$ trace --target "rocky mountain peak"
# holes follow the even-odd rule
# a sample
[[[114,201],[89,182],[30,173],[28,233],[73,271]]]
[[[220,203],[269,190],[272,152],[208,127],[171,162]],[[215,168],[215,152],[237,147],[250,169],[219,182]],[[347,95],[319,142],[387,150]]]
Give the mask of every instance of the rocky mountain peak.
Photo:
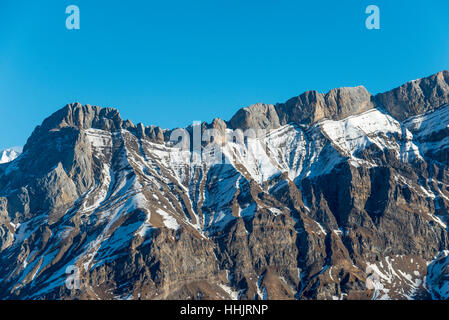
[[[390,91],[376,95],[374,101],[376,105],[386,110],[397,119],[403,120],[416,115],[424,113],[430,110],[436,109],[449,103],[449,71],[445,70],[428,77],[408,82],[401,86]]]
[[[240,109],[228,123],[229,127],[242,129],[255,128],[274,129],[289,123],[305,124],[309,125],[324,119],[339,120],[375,108],[380,108],[387,111],[398,120],[404,120],[412,116],[424,113],[430,110],[436,109],[449,103],[449,71],[445,70],[428,77],[408,82],[397,88],[374,96],[363,86],[335,88],[324,94],[314,90],[307,91],[298,96],[291,98],[287,102],[274,105],[259,103]]]
[[[330,90],[328,93],[324,94],[314,91],[308,91],[287,101],[285,104],[281,104],[277,106],[278,112],[280,116],[280,123],[285,124],[291,122],[309,124],[317,122],[325,118],[336,120],[340,120],[344,118],[373,108],[371,100],[371,94],[361,85],[356,87],[343,87]]]
[[[85,105],[84,106],[79,103],[73,103],[67,105],[52,115],[43,122],[39,129],[49,131],[47,130],[58,129],[65,127],[74,127],[82,129],[86,129],[93,128],[107,130],[116,130],[121,128],[123,123],[124,123],[119,114],[118,110],[111,108],[102,108],[97,106]]]
[[[279,119],[276,109],[274,105],[270,104],[257,103],[241,109],[233,116],[229,122],[229,126],[234,129],[238,128],[244,130],[251,128],[255,129],[259,128],[270,129],[276,128],[280,126]]]
[[[44,120],[42,124],[35,129],[24,148],[24,152],[29,148],[29,144],[41,139],[42,136],[46,136],[48,132],[64,129],[84,130],[91,129],[98,129],[111,132],[115,132],[124,129],[129,131],[141,138],[146,137],[153,141],[160,143],[164,141],[164,130],[156,126],[150,126],[146,127],[140,122],[137,126],[131,121],[122,119],[118,110],[114,108],[105,108],[97,106],[93,106],[88,104],[84,105],[77,102],[68,104]]]
[[[305,92],[298,96],[290,99],[285,103],[281,103],[276,105],[259,103],[240,109],[229,122],[230,127],[243,129],[254,128],[274,129],[288,123],[309,124],[315,123],[325,118],[339,120],[351,115],[359,113],[373,108],[373,104],[371,100],[372,95],[362,86],[356,87],[345,87],[333,89],[324,94],[313,90]]]

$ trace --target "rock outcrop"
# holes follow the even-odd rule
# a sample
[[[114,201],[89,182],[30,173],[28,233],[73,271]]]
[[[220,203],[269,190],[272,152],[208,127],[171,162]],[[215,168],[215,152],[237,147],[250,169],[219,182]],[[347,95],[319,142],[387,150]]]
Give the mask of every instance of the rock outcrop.
[[[384,108],[393,116],[397,119],[402,120],[436,109],[449,103],[449,71],[443,71],[429,77],[409,82],[393,90],[376,95],[374,99],[376,105]]]

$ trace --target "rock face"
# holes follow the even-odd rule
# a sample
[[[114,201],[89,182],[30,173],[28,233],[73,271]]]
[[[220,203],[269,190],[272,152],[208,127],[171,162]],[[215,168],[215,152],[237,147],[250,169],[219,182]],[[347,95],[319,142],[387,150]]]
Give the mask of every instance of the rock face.
[[[180,132],[124,121],[115,109],[76,104],[68,105],[48,118],[33,132],[20,156],[13,161],[0,165],[0,299],[438,299],[447,299],[449,238],[446,224],[449,217],[449,136],[448,75],[446,71],[430,77],[411,82],[389,92],[373,96],[363,87],[334,89],[325,95],[311,91],[277,105],[258,104],[241,109],[228,123],[220,119],[186,128],[181,134],[203,135],[198,148],[192,138],[187,140],[188,149],[178,150],[170,138]],[[256,136],[241,139],[236,130],[260,129]],[[216,130],[213,139],[209,139],[210,129]]]
[[[260,103],[241,109],[237,112],[229,122],[230,128],[237,129],[245,130],[250,129],[275,129],[280,127],[280,123],[278,114],[274,105],[268,105]]]
[[[443,71],[429,77],[409,82],[391,91],[377,95],[374,100],[377,105],[386,109],[391,115],[400,120],[403,120],[415,115],[421,114],[438,108],[449,103],[449,71]]]
[[[278,106],[281,122],[282,124],[293,123],[310,124],[315,123],[325,118],[336,120],[340,120],[349,116],[371,109],[373,105],[371,101],[371,95],[363,86],[352,88],[342,88],[334,89],[325,94],[321,94],[315,91],[310,91],[303,94],[296,98],[291,99],[284,104]]]
[[[342,88],[334,89],[325,94],[318,93],[317,91],[309,91],[287,101],[286,103],[274,105],[258,104],[239,110],[233,118],[229,122],[230,128],[245,130],[251,128],[275,129],[290,123],[303,124],[309,125],[317,122],[325,118],[329,119],[340,120],[347,117],[373,108],[372,95],[362,86],[352,88]]]

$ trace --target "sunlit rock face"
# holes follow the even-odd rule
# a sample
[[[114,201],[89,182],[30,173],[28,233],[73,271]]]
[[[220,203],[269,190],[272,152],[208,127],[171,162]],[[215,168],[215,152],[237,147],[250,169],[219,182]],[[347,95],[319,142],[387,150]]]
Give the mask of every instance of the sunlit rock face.
[[[447,228],[449,200],[449,140],[448,71],[430,77],[413,81],[391,91],[373,96],[363,87],[333,89],[327,94],[310,91],[276,105],[256,104],[240,110],[228,122],[220,119],[185,128],[188,148],[180,152],[171,138],[179,131],[122,120],[118,110],[74,103],[66,106],[52,115],[36,128],[21,153],[0,164],[0,299],[448,299],[447,253],[449,249]],[[257,135],[238,142],[239,133],[256,129]],[[196,134],[201,135],[199,161],[194,139]],[[222,161],[207,161],[210,153],[217,154]],[[66,281],[76,274],[75,282]],[[211,131],[215,139],[206,139]]]

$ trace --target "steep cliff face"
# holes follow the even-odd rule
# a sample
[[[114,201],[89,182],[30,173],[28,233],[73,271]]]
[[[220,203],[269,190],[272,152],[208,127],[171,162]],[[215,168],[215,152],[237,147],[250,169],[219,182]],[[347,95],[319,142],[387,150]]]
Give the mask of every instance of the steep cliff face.
[[[449,111],[447,91],[448,71],[409,83],[395,90],[373,97],[363,87],[334,89],[325,95],[311,91],[278,105],[258,104],[242,109],[228,122],[219,119],[199,125],[199,132],[207,136],[209,128],[216,130],[214,139],[203,139],[200,144],[202,151],[200,161],[194,146],[179,151],[169,139],[173,132],[122,120],[117,110],[77,104],[68,105],[44,121],[31,135],[21,156],[11,162],[0,165],[0,298],[9,299],[200,299],[446,299],[449,202]],[[248,139],[223,141],[226,135],[239,136],[232,130],[267,129]],[[184,131],[195,136],[196,129],[191,126]],[[221,161],[209,161],[210,154]]]
[[[375,103],[388,111],[391,115],[400,120],[404,120],[412,116],[415,116],[436,109],[449,103],[449,71],[442,71],[434,75],[409,82],[395,89],[388,92],[376,95],[374,99]]]
[[[372,95],[362,86],[352,88],[347,87],[334,89],[325,94],[318,93],[317,91],[309,91],[302,94],[289,100],[285,103],[275,105],[268,105],[259,103],[239,110],[236,114],[229,122],[230,128],[245,130],[251,128],[275,129],[287,124],[291,123],[311,125],[321,120],[326,119],[340,120],[349,116],[363,112],[373,108]]]

